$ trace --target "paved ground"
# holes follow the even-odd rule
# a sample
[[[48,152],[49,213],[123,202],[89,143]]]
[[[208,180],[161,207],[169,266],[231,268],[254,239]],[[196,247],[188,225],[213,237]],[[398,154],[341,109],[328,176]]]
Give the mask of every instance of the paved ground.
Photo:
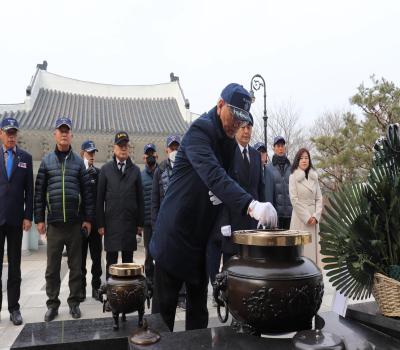
[[[46,246],[39,246],[39,250],[26,254],[22,258],[22,282],[20,303],[21,305],[21,312],[25,323],[42,322],[46,311],[46,304],[45,281],[44,276],[46,264]],[[6,257],[3,266],[3,301],[2,310],[0,314],[0,350],[9,349],[21,330],[23,326],[14,326],[9,319],[9,315],[7,305],[6,287],[7,273],[7,262]],[[61,302],[58,319],[59,320],[71,319],[68,306],[66,301],[69,293],[68,284],[68,271],[66,258],[63,258],[61,276],[62,283],[60,296]],[[81,304],[82,318],[110,317],[110,313],[102,314],[102,305],[97,301],[91,298],[91,290],[88,286],[86,301]],[[322,306],[320,311],[326,311],[331,309],[334,291],[327,280],[325,282],[325,292]],[[211,291],[210,286],[208,304],[210,316],[210,326],[214,326],[220,324],[217,318],[216,308],[212,306]],[[184,330],[184,324],[185,314],[184,310],[178,308],[176,319],[176,323],[175,330]],[[137,252],[135,252],[134,258],[137,263],[144,263],[144,250],[141,243]],[[90,260],[88,257],[88,271],[90,271]],[[105,255],[103,255],[103,264],[105,259]]]

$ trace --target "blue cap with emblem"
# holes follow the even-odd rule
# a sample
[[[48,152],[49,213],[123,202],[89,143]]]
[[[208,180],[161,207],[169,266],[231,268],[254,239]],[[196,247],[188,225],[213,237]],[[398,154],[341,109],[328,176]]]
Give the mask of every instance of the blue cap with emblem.
[[[276,136],[274,139],[274,141],[273,146],[274,146],[279,143],[285,144],[286,142],[283,136]]]
[[[170,135],[169,137],[168,135],[166,142],[166,146],[168,147],[173,143],[175,142],[180,145],[181,143],[181,139],[179,135]]]
[[[56,119],[55,127],[56,129],[60,128],[60,127],[65,125],[66,126],[70,129],[72,129],[72,122],[70,118],[66,117],[60,117]]]
[[[99,150],[96,147],[94,142],[89,140],[83,142],[81,146],[81,150],[85,151],[89,153],[95,151],[97,152]]]
[[[241,85],[235,83],[231,83],[225,87],[221,93],[221,99],[227,104],[231,107],[232,112],[236,119],[244,122],[251,123],[251,118],[249,112],[252,100],[249,92]]]
[[[12,129],[19,130],[19,126],[18,121],[14,118],[10,117],[6,117],[2,120],[1,125],[1,129],[5,131]]]
[[[153,143],[149,143],[145,145],[144,148],[144,153],[146,153],[150,150],[154,151],[155,153],[156,151],[156,147]]]
[[[252,147],[255,149],[260,152],[266,152],[266,147],[264,143],[262,142],[258,142]]]

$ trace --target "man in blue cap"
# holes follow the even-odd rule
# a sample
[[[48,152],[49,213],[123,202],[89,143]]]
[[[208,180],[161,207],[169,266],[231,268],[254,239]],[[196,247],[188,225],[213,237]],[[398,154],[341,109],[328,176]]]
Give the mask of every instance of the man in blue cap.
[[[85,231],[83,231],[82,254],[82,287],[80,301],[83,302],[86,297],[86,275],[87,271],[86,266],[86,262],[88,249],[90,249],[90,255],[92,262],[91,272],[92,276],[91,284],[92,288],[92,297],[97,300],[99,300],[98,291],[100,287],[101,283],[102,268],[101,265],[102,243],[102,237],[98,233],[95,217],[93,217],[91,233],[89,234]],[[88,140],[82,143],[80,155],[84,161],[85,167],[89,176],[89,184],[94,203],[96,203],[97,197],[97,188],[100,169],[94,166],[95,156],[98,151],[93,141]]]
[[[256,201],[226,173],[232,163],[235,150],[237,146],[234,137],[240,126],[250,121],[249,111],[251,103],[250,93],[240,85],[232,83],[225,87],[215,107],[192,123],[184,137],[175,159],[173,171],[165,197],[161,205],[150,246],[151,253],[155,260],[155,288],[159,292],[160,313],[169,328],[173,330],[179,291],[185,282],[187,291],[186,330],[207,327],[208,321],[207,298],[206,247],[210,232],[218,213],[219,209],[211,203],[217,197],[234,212],[238,215],[250,215],[263,224],[276,225],[276,211],[271,204]]]
[[[291,165],[286,153],[286,142],[283,136],[275,136],[273,146],[274,154],[272,160],[265,169],[265,198],[273,204],[278,214],[278,228],[289,230],[292,212],[292,206],[289,193],[289,177],[291,173]]]
[[[72,151],[72,121],[67,117],[61,117],[56,119],[54,137],[56,144],[55,150],[45,155],[40,165],[35,184],[34,205],[34,216],[38,231],[42,235],[47,235],[47,266],[45,275],[46,281],[46,293],[48,297],[46,304],[48,309],[44,318],[46,322],[52,321],[58,314],[60,285],[60,275],[62,252],[65,245],[67,250],[69,273],[69,284],[70,294],[67,301],[70,309],[69,311],[73,318],[81,318],[81,312],[79,306],[81,296],[82,270],[82,230],[86,230],[89,235],[91,231],[91,222],[94,216],[94,204],[89,182],[89,176],[85,168],[84,162],[79,155]]]
[[[177,151],[181,143],[181,139],[179,135],[169,135],[166,140],[166,147],[165,151],[167,155],[167,159],[163,160],[159,165],[154,174],[151,199],[152,203],[151,212],[152,227],[154,228],[160,207],[168,187],[176,157]],[[178,306],[185,309],[186,307],[186,292],[184,284],[179,294]],[[152,299],[152,313],[159,313],[159,307],[157,290]],[[154,272],[154,265],[153,258],[151,258],[151,266],[147,269],[150,270],[151,280],[153,280]],[[148,272],[146,272],[146,276],[148,276]]]
[[[263,168],[267,165],[268,161],[268,156],[267,149],[264,143],[262,142],[258,142],[252,147],[255,149],[261,154],[261,160]]]
[[[145,169],[141,171],[142,184],[143,188],[144,206],[144,217],[143,236],[145,251],[145,270],[146,276],[150,282],[153,278],[154,266],[153,259],[149,251],[149,244],[152,234],[151,215],[152,187],[154,174],[157,168],[157,161],[158,157],[156,147],[153,143],[149,143],[144,146],[144,152],[143,159],[145,162]]]
[[[30,231],[33,213],[33,179],[32,156],[17,146],[17,135],[19,128],[17,120],[11,117],[6,117],[1,122],[0,129],[0,139],[2,142],[0,149],[0,311],[2,302],[2,285],[1,280],[5,241],[7,238],[8,274],[7,285],[8,307],[10,314],[10,319],[14,325],[19,325],[23,322],[20,310],[19,300],[20,296],[21,276],[21,250],[23,231]]]
[[[176,155],[179,147],[181,143],[181,139],[179,135],[169,135],[166,140],[166,147],[165,151],[167,155],[167,159],[163,160],[159,165],[154,174],[153,181],[152,192],[151,199],[152,197],[151,219],[153,228],[154,228],[162,200],[164,199],[166,191],[168,187],[170,178],[171,178],[173,166],[174,166]]]

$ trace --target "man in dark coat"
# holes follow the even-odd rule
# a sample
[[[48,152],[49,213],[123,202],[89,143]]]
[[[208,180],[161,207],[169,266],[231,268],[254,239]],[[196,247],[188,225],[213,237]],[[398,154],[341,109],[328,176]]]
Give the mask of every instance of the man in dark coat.
[[[153,181],[154,173],[157,168],[157,159],[158,157],[156,147],[153,143],[148,143],[144,148],[143,160],[145,161],[145,166],[141,173],[142,177],[143,192],[144,202],[144,214],[143,237],[145,253],[144,270],[149,281],[153,280],[154,269],[154,265],[153,258],[149,251],[149,245],[151,237],[153,230],[151,224],[151,195],[153,187]]]
[[[276,136],[274,139],[273,149],[274,147],[274,154],[272,160],[265,169],[265,198],[274,205],[278,215],[278,228],[289,230],[292,212],[292,207],[289,192],[289,177],[291,173],[291,165],[286,154],[285,139],[281,136]]]
[[[133,262],[133,253],[137,248],[136,234],[142,230],[144,219],[144,206],[143,191],[140,170],[132,161],[129,155],[129,137],[126,132],[120,131],[115,136],[113,159],[104,165],[101,170],[99,178],[97,201],[97,217],[98,231],[100,235],[104,236],[104,248],[106,252],[106,276],[109,277],[109,265],[118,263],[118,252],[122,252],[122,263],[128,263]]]
[[[155,287],[160,293],[160,313],[169,328],[173,330],[176,307],[180,288],[185,282],[187,291],[186,329],[206,328],[208,323],[207,298],[206,247],[210,232],[218,212],[210,201],[209,190],[213,193],[212,197],[218,197],[233,211],[240,215],[251,215],[257,220],[274,224],[276,219],[276,212],[270,203],[263,203],[253,200],[252,196],[242,189],[226,172],[231,166],[236,145],[234,137],[242,123],[248,123],[251,100],[249,93],[239,84],[229,84],[222,92],[216,107],[193,122],[183,139],[177,154],[167,193],[161,205],[152,239],[150,243],[150,250],[155,260]]]
[[[181,139],[179,135],[169,135],[166,140],[166,150],[167,158],[161,162],[154,173],[151,200],[152,205],[151,208],[151,219],[153,228],[154,228],[160,207],[168,188],[177,152],[181,142]],[[178,306],[186,310],[186,290],[184,284],[180,290],[179,297]],[[158,291],[156,289],[152,299],[152,313],[159,313]],[[153,264],[153,257],[152,262]]]
[[[232,234],[235,230],[256,229],[258,222],[249,216],[241,216],[231,212],[227,205],[222,205],[220,217],[216,222],[209,240],[207,250],[207,260],[208,272],[211,284],[215,281],[215,276],[219,271],[222,253],[224,263],[232,256],[238,253],[238,245],[232,241]],[[255,200],[264,201],[264,182],[263,178],[261,156],[254,148],[249,145],[252,133],[253,120],[246,125],[241,126],[236,134],[235,138],[238,144],[235,153],[233,164],[228,173],[245,191],[252,195]]]
[[[95,218],[93,218],[91,233],[89,234],[85,231],[83,231],[82,254],[82,283],[81,302],[85,300],[86,296],[86,275],[87,271],[86,266],[88,248],[90,251],[90,255],[92,262],[91,272],[92,276],[91,284],[92,288],[92,297],[97,300],[99,300],[98,291],[100,287],[101,283],[102,268],[101,265],[102,243],[102,236],[98,234],[97,226]],[[87,140],[81,146],[81,152],[80,154],[83,159],[89,178],[89,182],[90,192],[92,193],[93,201],[96,205],[97,199],[97,188],[100,169],[94,166],[95,154],[98,151],[93,141]]]
[[[261,157],[259,152],[249,145],[252,132],[252,123],[241,127],[236,134],[236,138],[238,145],[236,149],[233,166],[229,173],[246,192],[252,195],[255,200],[265,201],[264,190],[264,183]],[[256,220],[249,216],[238,216],[225,205],[222,222],[223,228],[221,228],[222,237],[222,250],[225,262],[232,256],[238,253],[238,245],[232,241],[231,233],[237,230],[243,230],[256,229],[258,224]]]
[[[21,250],[23,231],[29,231],[31,227],[33,212],[33,179],[32,156],[16,146],[17,135],[19,126],[17,121],[13,118],[4,118],[1,123],[0,138],[3,144],[0,148],[0,312],[2,301],[2,272],[5,240],[7,239],[8,273],[7,287],[8,305],[8,309],[10,313],[10,319],[14,325],[19,325],[23,323],[19,304],[21,280]]]
[[[56,149],[45,156],[40,165],[35,184],[34,205],[34,217],[38,232],[42,235],[47,235],[46,293],[48,297],[46,304],[48,309],[45,315],[45,321],[50,322],[57,316],[60,303],[59,294],[61,282],[60,275],[62,252],[65,245],[68,257],[70,295],[68,301],[72,318],[81,318],[81,312],[79,307],[82,278],[81,270],[82,266],[82,229],[91,232],[91,224],[94,214],[94,203],[89,187],[89,177],[83,161],[80,156],[72,151],[72,121],[66,117],[61,117],[56,120],[54,135],[56,143]],[[48,225],[46,230],[46,220]]]

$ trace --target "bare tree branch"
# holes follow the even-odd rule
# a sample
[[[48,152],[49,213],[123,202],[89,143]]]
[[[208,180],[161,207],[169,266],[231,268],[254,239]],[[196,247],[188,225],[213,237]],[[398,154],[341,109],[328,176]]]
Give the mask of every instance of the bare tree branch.
[[[304,127],[300,123],[300,113],[292,100],[289,100],[280,104],[279,106],[269,111],[268,128],[268,149],[271,150],[273,146],[273,140],[275,136],[282,136],[285,138],[288,157],[291,161],[299,148],[304,147],[309,149],[313,147],[313,143],[310,141],[309,136]],[[253,136],[253,143],[260,141],[264,141],[264,122],[262,118],[262,111],[260,114],[258,109],[254,107],[255,112],[253,114],[254,119]]]

